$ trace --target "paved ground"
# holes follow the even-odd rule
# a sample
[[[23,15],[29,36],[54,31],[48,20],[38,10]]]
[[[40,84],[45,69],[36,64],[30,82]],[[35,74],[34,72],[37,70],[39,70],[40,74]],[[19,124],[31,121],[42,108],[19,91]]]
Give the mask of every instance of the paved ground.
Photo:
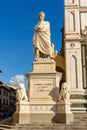
[[[38,124],[40,123],[36,124],[38,123],[26,125],[14,125],[12,124],[12,120],[10,119],[7,121],[2,123],[1,121],[0,126],[0,130],[11,130],[9,129],[14,130],[21,130],[19,129],[24,130],[87,130],[87,114],[75,114],[74,117],[74,122],[69,125],[56,123],[42,124]]]

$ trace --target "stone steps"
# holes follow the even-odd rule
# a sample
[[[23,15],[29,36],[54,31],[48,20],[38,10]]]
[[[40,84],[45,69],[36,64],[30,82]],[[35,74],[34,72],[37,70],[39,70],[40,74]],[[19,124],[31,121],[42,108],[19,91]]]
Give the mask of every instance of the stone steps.
[[[12,126],[8,124],[9,125],[5,124],[0,124],[0,128],[8,129],[10,129],[14,126],[10,127]],[[1,130],[2,129],[0,129],[0,130]]]
[[[19,129],[24,130],[59,130],[57,129],[62,130],[87,130],[87,123],[84,124],[80,123],[74,123],[69,125],[61,124],[38,124],[34,125],[36,124],[24,125],[18,125],[14,126],[4,125],[0,125],[0,130],[11,130],[9,129],[14,130],[21,130]]]
[[[10,121],[12,124],[13,120],[13,117],[9,117],[0,121],[0,124],[4,124],[9,123],[10,125]]]
[[[59,123],[55,123],[41,124],[37,123],[39,124],[36,123],[27,125],[11,124],[13,122],[8,122],[4,124],[0,124],[0,130],[11,130],[9,129],[14,130],[21,130],[19,129],[24,130],[87,130],[87,114],[74,114],[74,122],[68,125]]]
[[[79,125],[66,125],[66,126],[62,124],[60,125],[62,126],[57,125],[57,126],[52,125],[54,126],[47,125],[49,126],[43,126],[42,124],[42,126],[39,124],[35,126],[34,123],[31,127],[31,125],[25,126],[18,126],[8,127],[4,126],[6,127],[0,127],[0,130],[11,130],[9,129],[14,130],[21,130],[19,129],[24,130],[87,130],[87,126],[85,124],[84,126],[77,124]]]
[[[87,109],[87,94],[86,93],[82,94],[84,93],[80,94],[82,93],[78,94],[77,92],[75,93],[70,95],[70,102],[72,103],[71,106],[71,111],[75,111],[73,112],[77,111],[75,112],[81,111],[79,112],[83,111],[84,112],[85,111],[86,113]]]

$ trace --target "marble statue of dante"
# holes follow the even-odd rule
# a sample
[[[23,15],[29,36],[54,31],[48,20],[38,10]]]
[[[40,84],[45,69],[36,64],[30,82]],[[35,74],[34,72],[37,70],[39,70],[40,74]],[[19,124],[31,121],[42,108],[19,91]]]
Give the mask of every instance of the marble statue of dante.
[[[27,102],[28,100],[26,92],[25,87],[23,83],[20,83],[18,86],[16,93],[16,98],[18,102],[24,101],[22,102]]]
[[[37,23],[34,29],[35,33],[34,31],[34,36],[32,42],[33,40],[33,44],[35,53],[35,59],[38,60],[40,58],[49,58],[47,57],[51,58],[55,58],[57,54],[58,53],[54,51],[54,45],[52,44],[51,46],[50,33],[50,26],[49,22],[45,21],[44,22],[45,13],[44,12],[40,12],[38,15],[39,22]]]

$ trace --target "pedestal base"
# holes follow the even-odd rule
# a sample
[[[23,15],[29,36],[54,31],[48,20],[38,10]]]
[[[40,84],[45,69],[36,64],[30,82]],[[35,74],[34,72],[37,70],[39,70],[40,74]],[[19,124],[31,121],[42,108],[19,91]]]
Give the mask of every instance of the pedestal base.
[[[71,124],[69,123],[73,122],[73,114],[71,113],[57,113],[56,118],[56,123],[60,123]]]
[[[30,113],[16,113],[15,112],[14,117],[13,123],[18,124],[29,124],[30,122]]]
[[[70,104],[69,102],[63,103],[59,102],[58,105],[58,111],[56,115],[56,121],[57,123],[61,123],[70,124],[68,123],[73,122],[73,115],[70,109],[71,102]]]
[[[56,64],[54,60],[52,60],[45,58],[47,59],[41,59],[37,61],[34,61],[32,64],[32,72],[37,73],[45,73],[43,72],[47,73],[52,72],[57,72],[55,71],[56,69]]]
[[[41,124],[52,123],[53,121],[53,119],[55,115],[55,113],[31,113],[30,116],[30,123],[43,123]]]
[[[16,103],[16,112],[14,114],[13,122],[19,124],[29,124],[30,122],[30,118],[29,107],[29,103],[27,102],[23,102],[19,103]]]
[[[56,104],[58,97],[60,82],[62,78],[62,73],[58,72],[57,73],[55,69],[56,67],[55,61],[54,61],[50,59],[41,59],[37,61],[34,61],[32,65],[33,65],[32,68],[33,68],[31,73],[27,73],[26,75],[28,79],[28,96],[30,103],[30,118],[31,122],[38,122],[36,123],[40,122],[44,123],[51,122],[55,115],[57,108],[57,104]]]

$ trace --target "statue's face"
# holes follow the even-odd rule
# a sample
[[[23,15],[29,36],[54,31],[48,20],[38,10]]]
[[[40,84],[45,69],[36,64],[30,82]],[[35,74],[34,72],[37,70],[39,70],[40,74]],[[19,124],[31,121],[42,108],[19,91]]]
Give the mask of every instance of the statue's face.
[[[42,21],[44,20],[44,15],[39,15],[39,20]]]
[[[65,90],[65,88],[66,87],[62,86],[62,90]]]
[[[64,90],[66,90],[66,88],[65,84],[63,84],[61,89]]]
[[[19,86],[18,89],[21,90],[21,86]]]

